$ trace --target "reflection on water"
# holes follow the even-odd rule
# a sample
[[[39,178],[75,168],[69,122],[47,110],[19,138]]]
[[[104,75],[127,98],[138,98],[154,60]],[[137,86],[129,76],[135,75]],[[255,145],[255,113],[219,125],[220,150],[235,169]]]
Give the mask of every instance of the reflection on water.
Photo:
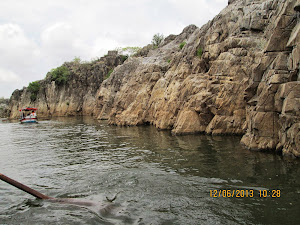
[[[42,121],[38,124],[20,124],[16,122],[0,122],[0,172],[48,195],[60,198],[73,198],[92,201],[96,206],[79,207],[75,205],[53,203],[36,199],[0,181],[0,223],[15,224],[180,224],[288,224],[300,223],[299,217],[300,183],[299,179],[300,165],[299,160],[285,159],[278,155],[253,152],[244,149],[239,143],[240,137],[216,137],[200,135],[173,136],[167,131],[158,131],[153,126],[125,127],[108,126],[106,122],[99,123],[88,117],[81,118],[59,118],[48,121]],[[224,190],[222,189],[238,190],[236,189],[254,190],[254,198],[210,198],[210,190]],[[260,198],[258,192],[263,189],[281,189],[281,198]],[[105,197],[111,198],[118,193],[118,197],[112,205]]]

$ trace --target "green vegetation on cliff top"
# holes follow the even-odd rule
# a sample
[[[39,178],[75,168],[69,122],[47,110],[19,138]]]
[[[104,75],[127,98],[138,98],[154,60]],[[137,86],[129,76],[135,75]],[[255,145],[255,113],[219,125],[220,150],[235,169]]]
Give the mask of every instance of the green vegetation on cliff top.
[[[32,102],[36,101],[38,92],[39,92],[40,86],[40,85],[39,81],[35,81],[30,83],[29,84],[29,85],[27,89],[30,93],[31,91],[31,95],[30,98]]]
[[[58,86],[64,85],[68,82],[70,74],[70,72],[69,68],[64,65],[51,69],[51,71],[47,73],[46,78],[50,80],[55,82]],[[133,56],[134,56],[143,48],[139,47],[132,47],[131,46],[122,48],[120,47],[115,49],[119,52],[118,53],[122,58],[122,62],[126,61],[128,57]],[[37,98],[37,95],[40,89],[40,83],[39,81],[35,81],[30,83],[27,89],[31,94],[30,98],[32,102],[35,102]],[[164,39],[163,33],[162,35],[158,33],[153,36],[152,41],[152,48],[156,48],[161,44]],[[91,62],[86,61],[82,61],[80,58],[76,56],[73,60],[72,63],[79,64],[83,65],[84,64],[94,63],[100,60],[100,58],[92,59]],[[108,72],[105,78],[103,79],[107,79],[110,76],[114,69],[113,68],[108,71]],[[184,48],[182,47],[186,44],[185,42],[180,44],[180,48]],[[171,60],[167,61],[170,62]]]
[[[51,70],[51,71],[46,75],[50,77],[51,81],[56,81],[54,82],[58,85],[61,85],[66,84],[67,80],[68,81],[70,73],[69,69],[65,66],[61,66]]]
[[[50,79],[52,81],[56,81],[54,82],[58,85],[62,85],[67,83],[70,73],[69,69],[65,66],[61,66],[51,70],[46,76],[46,78]],[[35,82],[30,82],[27,89],[31,94],[30,96],[30,100],[33,102],[35,102],[37,98],[37,95],[40,89],[40,82],[38,81],[33,81]]]
[[[131,56],[135,55],[141,48],[142,47],[133,47],[129,46],[127,47],[123,47],[125,48],[119,47],[114,50],[118,51],[118,54],[122,56],[123,57],[127,57],[126,59]]]
[[[162,42],[164,39],[164,38],[163,34],[160,34],[158,33],[154,35],[152,39],[152,42],[151,42],[154,47],[158,47]]]
[[[10,99],[3,98],[5,97],[0,97],[0,104],[8,104],[9,100]]]

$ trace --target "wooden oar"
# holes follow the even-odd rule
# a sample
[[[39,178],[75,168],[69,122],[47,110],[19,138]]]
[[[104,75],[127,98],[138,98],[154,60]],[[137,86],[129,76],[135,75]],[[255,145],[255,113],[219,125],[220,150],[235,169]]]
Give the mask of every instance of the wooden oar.
[[[17,188],[22,190],[23,191],[27,192],[27,193],[32,195],[36,197],[36,198],[43,199],[54,199],[54,198],[47,196],[35,190],[12,179],[0,173],[0,179],[12,185]]]
[[[6,176],[0,173],[0,179],[10,184],[19,189],[20,189],[37,198],[52,201],[50,202],[55,202],[65,204],[71,204],[81,206],[89,207],[93,206],[98,208],[97,212],[98,212],[102,214],[107,214],[111,212],[115,206],[113,204],[109,204],[105,206],[101,205],[100,204],[93,201],[85,200],[81,199],[63,198],[55,198],[47,196],[37,191]],[[110,199],[106,199],[111,202],[112,202],[116,199],[117,195],[111,200]]]

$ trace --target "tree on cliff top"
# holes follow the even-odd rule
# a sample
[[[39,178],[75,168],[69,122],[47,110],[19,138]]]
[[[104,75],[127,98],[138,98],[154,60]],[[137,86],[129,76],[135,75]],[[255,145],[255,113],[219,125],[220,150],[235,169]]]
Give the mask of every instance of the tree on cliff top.
[[[47,75],[47,77],[50,77],[51,81],[56,81],[54,82],[58,85],[66,84],[67,80],[68,81],[70,73],[69,69],[65,66],[61,66],[51,70]]]
[[[119,55],[130,56],[131,56],[137,53],[141,48],[142,47],[133,47],[129,46],[127,47],[123,47],[125,48],[119,47],[115,49],[117,50]]]
[[[164,38],[163,34],[160,34],[158,33],[154,35],[152,39],[152,42],[151,42],[154,47],[158,47],[160,43],[164,40]]]
[[[31,94],[30,98],[32,102],[36,101],[38,92],[39,92],[40,87],[40,83],[37,81],[36,81],[29,83],[27,90],[31,93]]]

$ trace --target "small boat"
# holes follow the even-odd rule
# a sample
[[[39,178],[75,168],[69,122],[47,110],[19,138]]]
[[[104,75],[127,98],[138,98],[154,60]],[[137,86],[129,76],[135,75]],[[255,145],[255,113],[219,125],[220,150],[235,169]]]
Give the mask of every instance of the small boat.
[[[24,108],[19,110],[20,114],[20,122],[23,123],[37,123],[37,113],[36,115],[37,108],[26,107],[28,108]]]

